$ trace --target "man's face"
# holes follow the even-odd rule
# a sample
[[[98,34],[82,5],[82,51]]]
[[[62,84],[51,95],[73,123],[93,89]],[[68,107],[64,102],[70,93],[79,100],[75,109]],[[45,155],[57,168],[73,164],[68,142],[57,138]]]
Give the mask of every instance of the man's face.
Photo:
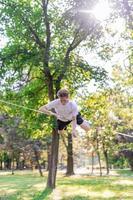
[[[62,96],[64,97],[59,97],[60,100],[63,105],[65,105],[69,100],[68,96]]]

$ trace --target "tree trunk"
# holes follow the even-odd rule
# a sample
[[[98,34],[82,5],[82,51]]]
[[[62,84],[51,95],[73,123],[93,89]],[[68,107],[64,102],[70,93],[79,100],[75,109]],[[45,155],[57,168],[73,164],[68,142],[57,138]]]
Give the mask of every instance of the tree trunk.
[[[99,151],[97,151],[98,160],[99,164],[100,174],[101,177],[102,175],[102,171],[101,160]]]
[[[43,177],[43,174],[40,163],[39,164],[39,159],[38,152],[34,149],[35,158],[36,160],[39,171],[41,177]]]
[[[67,153],[67,170],[66,175],[69,176],[73,175],[74,174],[73,159],[73,151],[72,138],[72,134],[68,134],[68,138]]]
[[[131,171],[133,171],[133,158],[128,158],[128,160]]]
[[[19,160],[16,160],[16,168],[17,170],[21,168],[20,167],[19,168],[20,164]]]
[[[130,163],[131,171],[133,171],[133,163]]]
[[[11,167],[12,175],[14,175],[14,169],[15,165],[14,160],[14,152],[12,152],[12,163]]]
[[[47,187],[53,189],[55,188],[56,178],[57,171],[58,157],[59,141],[59,136],[58,131],[57,129],[53,129],[52,136],[52,140],[51,155],[49,169],[47,184]]]
[[[64,164],[63,163],[64,155],[62,155],[60,160],[61,168],[63,168]]]
[[[0,170],[2,170],[3,169],[2,164],[4,162],[0,161]]]
[[[92,166],[91,170],[91,174],[93,174],[94,168],[94,153],[93,151],[91,155],[92,161],[91,159],[92,163],[91,161]]]
[[[56,185],[56,179],[57,169],[58,159],[59,143],[59,136],[57,126],[57,121],[54,117],[53,119],[54,119],[53,123],[52,138],[51,147],[50,156],[49,169],[47,183],[47,188],[49,188],[54,189]],[[49,99],[51,102],[54,98],[54,96],[53,81],[54,80],[50,79],[48,81],[49,85],[48,83],[48,93]],[[57,81],[56,84],[56,88],[55,86],[56,92],[60,89],[60,81]]]
[[[109,165],[108,158],[108,154],[106,150],[104,150],[104,152],[103,152],[104,154],[106,165],[107,174],[106,172],[107,176],[109,173]]]
[[[100,176],[102,176],[102,172],[101,161],[99,149],[99,141],[100,140],[96,139],[96,150],[98,158],[99,167],[100,171]],[[97,138],[98,136],[98,132],[96,132],[97,134]]]
[[[51,152],[51,144],[47,144],[47,170],[48,172],[50,167],[48,166],[50,166]]]

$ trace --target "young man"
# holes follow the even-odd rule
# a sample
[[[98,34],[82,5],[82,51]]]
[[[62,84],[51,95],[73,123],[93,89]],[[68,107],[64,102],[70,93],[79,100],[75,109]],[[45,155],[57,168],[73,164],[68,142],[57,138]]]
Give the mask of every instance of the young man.
[[[57,94],[58,98],[43,106],[39,109],[41,111],[45,113],[46,114],[55,116],[57,118],[57,122],[59,133],[62,133],[65,128],[66,130],[67,125],[71,123],[72,123],[72,134],[75,138],[76,136],[76,128],[77,124],[86,131],[88,131],[90,128],[89,124],[84,120],[82,118],[78,110],[76,103],[70,100],[69,97],[69,91],[65,89],[60,89]],[[56,112],[52,112],[53,108],[55,111]]]

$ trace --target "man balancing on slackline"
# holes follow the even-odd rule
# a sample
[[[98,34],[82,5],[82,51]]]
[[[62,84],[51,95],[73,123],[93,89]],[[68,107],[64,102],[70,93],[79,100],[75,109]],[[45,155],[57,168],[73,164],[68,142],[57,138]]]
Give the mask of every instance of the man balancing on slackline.
[[[78,111],[77,104],[73,101],[69,99],[69,91],[66,89],[60,89],[57,93],[58,99],[56,99],[41,107],[41,108],[38,110],[43,112],[46,114],[55,116],[57,119],[57,124],[59,132],[59,133],[63,133],[63,130],[66,130],[68,124],[72,123],[72,134],[75,138],[76,136],[76,129],[77,123],[83,129],[87,132],[90,128],[89,123],[88,123],[83,119]],[[55,112],[52,112],[52,111],[54,108]]]

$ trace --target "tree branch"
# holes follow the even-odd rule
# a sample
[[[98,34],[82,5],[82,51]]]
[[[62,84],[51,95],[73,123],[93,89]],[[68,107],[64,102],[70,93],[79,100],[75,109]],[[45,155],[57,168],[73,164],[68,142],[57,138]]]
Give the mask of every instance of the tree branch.
[[[49,89],[48,88],[49,95],[49,99],[52,100],[54,99],[53,81],[53,77],[50,70],[49,65],[50,52],[51,38],[50,24],[48,14],[48,6],[49,0],[42,0],[42,6],[44,18],[44,23],[46,28],[45,32],[46,31],[45,49],[44,53],[44,57],[43,64],[44,74],[46,78],[47,85]]]
[[[33,36],[33,38],[37,45],[39,45],[40,48],[45,48],[45,46],[44,41],[43,43],[34,29],[32,24],[28,20],[25,16],[25,14],[24,16],[22,12],[22,14],[20,13],[21,18],[32,34]],[[0,1],[0,4],[6,6],[7,8],[7,6],[12,8],[13,9],[17,9],[15,8],[19,9],[20,5],[15,2],[13,2],[9,3]]]
[[[66,72],[69,65],[69,58],[71,51],[72,51],[84,40],[86,36],[84,37],[79,37],[79,35],[78,35],[80,31],[80,29],[78,29],[77,32],[76,32],[72,42],[68,48],[65,55],[64,62],[64,66],[60,74],[57,79],[59,81],[61,81],[63,78]],[[77,39],[78,37],[78,41]]]
[[[45,63],[47,63],[48,65],[49,60],[50,52],[51,38],[50,25],[48,17],[47,8],[48,10],[48,2],[50,1],[46,0],[42,0],[42,7],[44,15],[44,21],[46,29],[46,43],[44,57]]]
[[[45,44],[41,41],[39,37],[31,25],[31,24],[28,25],[30,32],[31,30],[31,32],[33,36],[33,38],[36,43],[37,44],[38,44],[40,48],[45,48]],[[27,23],[29,23],[28,21]]]

